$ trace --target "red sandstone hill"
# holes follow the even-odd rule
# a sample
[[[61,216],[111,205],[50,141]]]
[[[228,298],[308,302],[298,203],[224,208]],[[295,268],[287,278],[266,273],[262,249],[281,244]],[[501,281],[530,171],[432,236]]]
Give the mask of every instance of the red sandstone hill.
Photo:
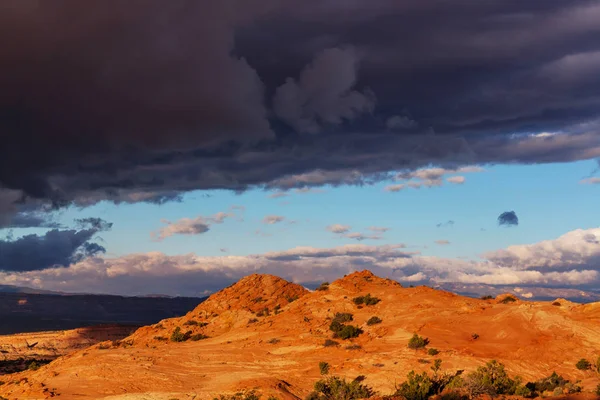
[[[320,377],[318,363],[324,360],[331,365],[330,374],[352,379],[360,374],[366,377],[364,383],[384,394],[390,394],[410,370],[428,371],[434,358],[442,359],[444,371],[465,370],[469,372],[493,359],[503,363],[511,375],[520,375],[525,381],[543,378],[555,371],[573,381],[580,380],[585,393],[574,397],[580,399],[597,399],[591,392],[600,381],[597,372],[576,370],[575,363],[582,358],[596,361],[600,354],[600,303],[581,305],[564,301],[550,302],[504,301],[505,295],[489,300],[473,299],[426,287],[404,288],[394,281],[377,277],[367,271],[354,273],[332,283],[327,290],[310,292],[299,286],[270,275],[252,275],[212,296],[185,317],[165,320],[158,324],[140,329],[119,344],[107,342],[61,358],[38,370],[0,378],[21,383],[0,386],[0,395],[11,399],[44,398],[52,393],[60,394],[62,398],[127,399],[211,399],[220,394],[255,388],[266,396],[273,395],[282,399],[305,398]],[[333,337],[329,326],[334,315],[341,312],[353,314],[353,324],[365,331],[355,339],[338,340],[339,346],[324,347],[324,341]],[[407,344],[414,332],[430,339],[430,346],[441,352],[433,358],[425,352],[408,349]],[[356,304],[352,299],[369,294],[381,300],[375,305]],[[188,333],[183,343],[169,340],[177,329],[183,334]],[[374,315],[383,321],[375,326],[366,323]]]

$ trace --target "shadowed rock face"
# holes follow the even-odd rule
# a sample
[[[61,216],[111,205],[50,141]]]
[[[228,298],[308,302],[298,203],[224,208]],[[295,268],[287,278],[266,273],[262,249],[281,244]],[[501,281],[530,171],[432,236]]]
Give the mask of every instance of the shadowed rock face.
[[[0,335],[27,332],[72,329],[88,326],[111,323],[129,324],[139,326],[154,323],[162,319],[184,315],[204,300],[199,298],[122,297],[118,296],[90,295],[58,295],[15,293],[0,293]]]
[[[471,371],[493,359],[503,363],[511,376],[519,375],[527,382],[548,376],[555,371],[571,381],[580,380],[586,394],[574,398],[595,399],[592,391],[600,381],[597,373],[577,371],[575,365],[582,357],[594,361],[600,356],[600,303],[580,304],[564,301],[558,306],[548,302],[532,302],[515,296],[515,301],[503,301],[506,294],[484,301],[426,287],[405,288],[396,282],[378,277],[367,271],[361,271],[332,282],[326,290],[310,292],[300,286],[270,275],[252,275],[212,296],[183,317],[167,319],[157,324],[140,328],[118,346],[105,342],[71,354],[35,371],[27,371],[9,379],[28,379],[18,385],[0,385],[0,395],[10,398],[43,397],[44,388],[51,387],[64,398],[80,395],[96,398],[126,399],[213,398],[219,394],[256,388],[265,396],[274,395],[282,399],[304,398],[320,378],[319,361],[330,363],[330,374],[352,379],[360,375],[367,377],[364,382],[384,395],[393,392],[395,383],[402,382],[410,370],[429,371],[434,358],[441,359],[443,372]],[[352,313],[352,320],[346,323],[360,328],[363,332],[355,338],[345,340],[336,338],[338,345],[324,347],[325,340],[332,339],[331,322],[336,313]],[[426,351],[409,349],[407,345],[414,332],[429,339],[429,347],[440,351],[435,357],[428,355]],[[367,295],[380,300],[369,305],[353,300]],[[186,336],[181,343],[170,340],[176,329]],[[381,323],[370,325],[366,322],[376,315]],[[94,385],[87,384],[93,377]]]

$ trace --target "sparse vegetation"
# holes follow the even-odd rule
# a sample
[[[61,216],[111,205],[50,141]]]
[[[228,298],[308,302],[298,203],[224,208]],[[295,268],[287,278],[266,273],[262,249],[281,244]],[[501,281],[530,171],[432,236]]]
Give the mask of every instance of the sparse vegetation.
[[[30,370],[35,371],[39,369],[40,367],[40,363],[39,365],[36,361],[32,361],[28,366],[27,369]]]
[[[407,376],[407,380],[400,385],[396,390],[396,394],[410,400],[427,400],[431,395],[433,383],[426,372],[419,374],[415,373],[415,371],[410,371]]]
[[[330,339],[326,339],[323,345],[325,347],[339,346],[339,342]]]
[[[325,291],[329,289],[329,282],[323,282],[315,289],[318,291]]]
[[[256,315],[259,317],[269,316],[270,314],[269,308],[268,307],[264,307],[263,309],[259,311]]]
[[[499,302],[503,304],[508,304],[514,302],[518,301],[517,300],[514,296],[509,295],[505,297]]]
[[[376,316],[372,316],[367,322],[367,326],[368,324],[369,326],[378,324],[382,322],[382,321],[383,320]]]
[[[288,296],[286,299],[288,302],[289,303],[296,301],[299,297],[300,296],[295,295],[293,296]]]
[[[472,339],[475,340],[476,340],[480,337],[479,334],[475,333],[474,332],[471,336]]]
[[[256,318],[252,318],[248,320],[248,324],[252,324],[257,322],[260,321]]]
[[[493,298],[493,296],[489,295],[485,295],[480,298],[483,300],[492,300]]]
[[[576,368],[583,371],[591,369],[592,366],[590,362],[586,359],[582,358],[576,364]]]
[[[554,306],[561,306],[561,303],[557,301],[555,301],[551,304]]]
[[[278,303],[274,308],[274,310],[273,308],[275,314],[279,314],[281,311],[280,312],[281,307]]]
[[[367,295],[354,298],[353,301],[356,305],[362,305],[369,306],[374,305],[380,302],[380,299],[376,297],[372,297],[369,293]]]
[[[276,344],[280,342],[280,339],[276,338],[273,338],[269,340],[268,339],[267,343],[272,344]]]
[[[162,336],[156,336],[155,335],[154,340],[163,341],[167,341],[167,338]]]
[[[349,313],[336,313],[332,321],[333,322],[337,322],[341,323],[353,321],[353,314]]]
[[[415,333],[411,339],[409,340],[408,347],[416,350],[425,348],[429,343],[429,339],[428,338],[424,338]]]
[[[192,341],[197,341],[207,339],[210,337],[203,334],[195,334],[190,337],[191,342]]]
[[[322,361],[320,363],[319,361],[319,366],[320,374],[323,375],[327,375],[329,372],[330,365],[326,362]]]
[[[340,328],[335,330],[332,329],[334,333],[334,338],[339,338],[345,340],[357,337],[364,332],[359,328],[357,326],[340,324]]]
[[[239,392],[233,395],[219,395],[219,397],[215,397],[214,400],[260,400],[261,395],[254,390],[250,390],[252,391],[247,391]]]
[[[465,385],[470,396],[474,398],[478,396],[487,395],[491,396],[502,395],[514,395],[520,384],[520,378],[514,379],[510,378],[503,364],[499,363],[494,359],[485,365],[480,367],[475,371],[469,374],[465,380]]]
[[[350,382],[347,381],[338,377],[333,376],[316,382],[314,386],[314,391],[309,394],[305,400],[355,400],[368,398],[373,396],[375,393],[371,388],[365,385],[361,384],[362,379],[356,379]]]
[[[173,342],[183,342],[187,340],[191,337],[191,331],[189,331],[184,333],[182,332],[180,327],[176,327],[172,333],[170,339]]]
[[[595,394],[600,396],[600,384],[598,384],[597,388],[596,386]]]
[[[259,296],[259,297],[254,298],[252,301],[255,303],[263,302],[264,300],[263,298]]]
[[[543,378],[535,382],[530,382],[525,385],[530,391],[532,396],[541,396],[547,393],[551,393],[554,395],[570,394],[580,392],[582,388],[576,383],[572,383],[556,373],[554,371],[553,374],[545,378]]]
[[[434,348],[430,348],[429,350],[428,348],[428,355],[433,356],[440,354],[438,350]]]
[[[352,344],[345,347],[346,350],[359,350],[363,347],[357,344]]]

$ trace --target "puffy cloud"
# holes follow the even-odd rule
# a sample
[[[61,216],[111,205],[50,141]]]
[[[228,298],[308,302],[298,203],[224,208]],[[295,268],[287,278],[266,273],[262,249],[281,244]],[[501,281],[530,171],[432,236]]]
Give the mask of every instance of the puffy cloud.
[[[284,216],[272,215],[267,215],[269,216],[265,216],[263,220],[263,223],[273,225],[271,224],[276,224],[282,222],[286,219]]]
[[[361,92],[353,89],[357,81],[357,73],[359,57],[354,48],[345,48],[333,48],[325,50],[316,55],[312,63],[304,68],[298,81],[288,78],[285,83],[277,89],[273,101],[274,113],[298,132],[315,134],[321,131],[324,125],[339,125],[345,120],[351,121],[363,113],[372,111],[375,105],[374,96],[368,92]]]
[[[15,239],[11,237],[0,241],[0,271],[37,271],[57,266],[64,267],[106,251],[104,247],[92,241],[93,238],[97,233],[111,229],[112,224],[97,218],[89,218],[83,220],[79,220],[80,230],[71,229],[67,230],[52,229],[42,235],[30,234]]]
[[[413,129],[418,127],[418,123],[415,121],[405,116],[400,116],[396,115],[387,119],[386,123],[386,127],[391,130],[406,130]]]
[[[343,237],[359,241],[368,240],[378,240],[382,239],[382,236],[377,234],[370,234],[372,235],[354,232],[353,232],[351,233],[347,233],[342,235]]]
[[[166,225],[157,231],[151,233],[151,237],[156,240],[161,241],[169,237],[176,235],[196,235],[205,233],[209,231],[212,224],[221,224],[228,218],[236,216],[233,212],[221,212],[209,217],[199,216],[195,218],[183,218],[174,222],[162,219],[161,222]]]
[[[347,233],[351,230],[351,226],[339,224],[335,224],[328,226],[326,229],[331,232],[338,234],[343,234]]]
[[[478,285],[517,285],[526,293],[542,293],[541,288],[553,288],[555,295],[558,288],[584,290],[593,288],[600,284],[600,246],[590,239],[590,234],[600,238],[600,228],[570,232],[556,239],[525,246],[514,246],[486,254],[479,260],[448,259],[421,255],[417,252],[407,252],[403,244],[374,246],[361,244],[346,245],[329,248],[302,247],[247,256],[229,255],[206,257],[193,254],[170,256],[160,253],[134,254],[117,258],[88,257],[65,268],[49,268],[39,271],[26,271],[0,272],[0,283],[64,291],[106,292],[120,294],[140,294],[152,292],[171,294],[196,295],[205,291],[217,290],[250,273],[271,273],[299,283],[310,283],[326,280],[332,280],[355,270],[369,269],[378,275],[409,283],[423,283],[460,290],[462,284],[465,293]],[[507,288],[499,288],[500,293]]]
[[[452,177],[446,178],[447,182],[455,184],[463,184],[466,180],[467,179],[463,176],[454,176]]]
[[[435,243],[439,245],[449,245],[450,243],[450,241],[446,240],[436,240]]]
[[[580,181],[580,183],[585,184],[600,184],[600,177],[589,177],[591,178],[586,178]]]
[[[373,232],[384,233],[390,230],[391,228],[386,227],[382,227],[372,226],[367,229]]]
[[[503,226],[518,226],[519,222],[519,220],[515,212],[513,211],[506,211],[508,212],[504,212],[498,216],[497,221],[498,221],[498,225]]]

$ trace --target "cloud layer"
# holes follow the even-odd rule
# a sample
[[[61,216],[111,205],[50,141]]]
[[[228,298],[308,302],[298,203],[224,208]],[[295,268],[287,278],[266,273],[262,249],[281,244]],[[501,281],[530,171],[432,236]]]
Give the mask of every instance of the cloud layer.
[[[600,53],[599,4],[586,0],[534,2],[511,2],[375,1],[367,3],[330,1],[321,3],[266,0],[203,2],[189,0],[105,1],[92,5],[73,0],[50,3],[28,0],[7,0],[0,7],[0,37],[7,38],[0,63],[0,200],[0,226],[41,225],[39,219],[15,215],[73,204],[85,206],[104,200],[116,202],[176,202],[187,191],[199,189],[229,189],[238,191],[253,187],[281,189],[350,184],[365,185],[428,166],[453,169],[472,164],[565,162],[600,157],[600,75],[596,74]],[[450,183],[461,183],[457,176]]]
[[[333,280],[355,270],[370,269],[376,274],[412,284],[517,285],[526,288],[530,286],[590,290],[600,285],[600,228],[570,232],[556,239],[523,246],[513,246],[483,255],[481,260],[448,259],[421,255],[417,252],[408,251],[403,244],[374,246],[361,244],[347,245],[325,249],[310,247],[298,247],[293,249],[248,256],[230,256],[204,257],[192,254],[171,257],[161,253],[134,254],[118,258],[91,257],[74,263],[66,268],[51,268],[40,271],[0,272],[0,283],[37,287],[52,290],[102,292],[121,294],[135,294],[156,293],[191,295],[217,290],[250,273],[270,273],[304,284]]]

